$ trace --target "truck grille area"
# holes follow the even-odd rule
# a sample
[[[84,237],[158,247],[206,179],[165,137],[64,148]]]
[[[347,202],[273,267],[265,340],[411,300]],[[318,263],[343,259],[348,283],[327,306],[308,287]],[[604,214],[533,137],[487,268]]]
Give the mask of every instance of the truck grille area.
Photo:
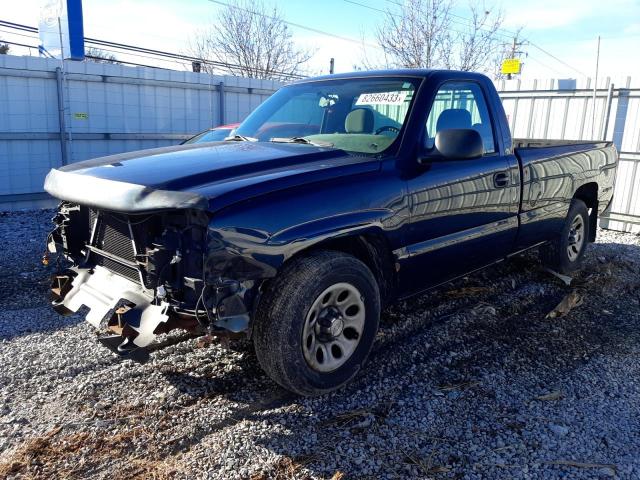
[[[138,283],[140,283],[140,279],[139,270],[133,268],[122,264],[109,258],[94,254],[95,258],[94,262],[96,266],[102,266],[107,269],[122,276]]]
[[[131,262],[135,262],[135,252],[128,221],[124,220],[118,219],[109,214],[101,214],[99,218],[94,237],[93,245],[104,251]],[[93,228],[97,215],[96,211],[91,210],[90,224]]]
[[[141,279],[144,286],[148,288],[146,271],[141,264],[137,262],[136,255],[144,255],[146,251],[146,242],[152,222],[152,217],[134,218],[91,209],[89,216],[89,225],[92,233],[90,245],[96,249],[91,249],[89,260],[92,264],[103,267],[119,275],[139,283]]]

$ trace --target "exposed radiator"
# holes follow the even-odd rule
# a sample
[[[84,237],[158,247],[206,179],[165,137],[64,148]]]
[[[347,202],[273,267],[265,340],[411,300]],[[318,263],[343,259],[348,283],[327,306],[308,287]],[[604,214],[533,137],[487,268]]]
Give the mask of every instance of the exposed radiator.
[[[94,237],[93,245],[98,248],[128,261],[135,262],[135,253],[129,225],[128,221],[112,216],[114,215],[102,213],[99,218]],[[91,212],[91,220],[90,225],[94,225],[96,213],[93,209]]]
[[[146,275],[144,271],[136,262],[136,253],[145,253],[144,245],[140,241],[145,237],[140,233],[145,229],[144,221],[131,221],[128,217],[115,215],[107,212],[101,212],[90,209],[90,226],[91,230],[95,229],[92,239],[91,246],[101,251],[92,250],[90,260],[96,265],[101,265],[112,272],[137,282],[143,281],[146,285]]]

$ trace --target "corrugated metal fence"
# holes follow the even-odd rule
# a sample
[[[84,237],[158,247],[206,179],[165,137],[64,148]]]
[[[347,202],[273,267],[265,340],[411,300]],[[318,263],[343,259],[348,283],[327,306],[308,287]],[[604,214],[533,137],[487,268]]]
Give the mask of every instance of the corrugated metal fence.
[[[47,197],[42,192],[44,177],[50,168],[90,158],[140,149],[171,145],[209,127],[241,120],[281,85],[271,81],[149,68],[136,68],[117,65],[65,61],[64,76],[58,60],[0,55],[0,209],[26,208],[48,204]]]
[[[65,62],[64,73],[58,60],[0,55],[0,209],[35,207],[47,202],[42,190],[44,177],[51,167],[109,154],[173,144],[205,128],[241,120],[280,86],[277,82],[197,73],[93,63]],[[515,138],[604,139],[613,141],[622,153],[613,204],[601,225],[613,229],[640,232],[640,85],[633,87],[630,78],[615,80],[604,78],[599,81],[594,101],[593,86],[590,78],[579,81],[568,79],[524,82],[513,80],[496,82]]]
[[[616,181],[614,200],[609,210],[601,221],[601,226],[612,229],[640,233],[640,88],[634,87],[629,77],[613,80],[609,77],[599,80],[594,98],[592,79],[574,80],[554,80],[523,82],[519,80],[501,81],[496,82],[514,137],[519,138],[562,139],[580,140],[603,139],[613,141],[620,153],[620,163]]]

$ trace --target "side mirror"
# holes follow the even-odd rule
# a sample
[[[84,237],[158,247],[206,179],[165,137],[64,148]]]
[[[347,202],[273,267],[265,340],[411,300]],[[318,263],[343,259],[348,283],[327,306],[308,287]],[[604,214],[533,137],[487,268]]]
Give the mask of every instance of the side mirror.
[[[446,129],[438,132],[435,138],[435,150],[446,159],[458,160],[479,158],[484,154],[484,146],[482,138],[479,132],[473,129]]]

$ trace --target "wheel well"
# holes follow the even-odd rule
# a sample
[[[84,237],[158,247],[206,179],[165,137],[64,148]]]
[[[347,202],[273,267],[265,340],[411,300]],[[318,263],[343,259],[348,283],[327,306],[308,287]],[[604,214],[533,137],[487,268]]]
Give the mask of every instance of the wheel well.
[[[590,211],[589,220],[589,241],[594,242],[596,238],[598,210],[598,185],[594,181],[580,186],[574,195],[573,198],[582,200]]]
[[[313,250],[334,250],[343,252],[354,256],[364,263],[372,272],[379,286],[382,303],[383,306],[390,301],[395,291],[396,283],[396,277],[393,259],[390,249],[385,239],[382,235],[374,234],[362,234],[353,236],[337,238],[322,242],[307,250],[303,253]]]

